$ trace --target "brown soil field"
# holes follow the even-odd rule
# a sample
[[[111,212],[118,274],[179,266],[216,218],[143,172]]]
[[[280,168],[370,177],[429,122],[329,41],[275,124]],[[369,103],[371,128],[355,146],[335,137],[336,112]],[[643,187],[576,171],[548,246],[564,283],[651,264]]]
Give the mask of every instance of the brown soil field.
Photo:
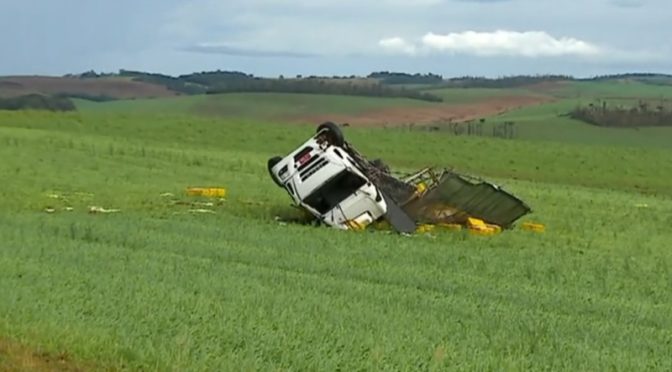
[[[547,96],[518,95],[516,96],[509,96],[488,98],[478,102],[459,104],[439,104],[429,107],[403,107],[372,110],[355,115],[346,115],[338,114],[334,115],[326,114],[314,115],[288,118],[291,120],[310,123],[331,121],[359,126],[388,126],[421,125],[439,125],[451,122],[455,123],[495,116],[516,109],[528,106],[552,102],[555,98]]]
[[[72,94],[84,94],[94,96],[107,96],[120,99],[168,97],[179,95],[178,93],[170,90],[163,86],[120,78],[86,78],[64,77],[20,76],[0,77],[0,97],[8,97],[34,93],[53,94],[63,93]]]

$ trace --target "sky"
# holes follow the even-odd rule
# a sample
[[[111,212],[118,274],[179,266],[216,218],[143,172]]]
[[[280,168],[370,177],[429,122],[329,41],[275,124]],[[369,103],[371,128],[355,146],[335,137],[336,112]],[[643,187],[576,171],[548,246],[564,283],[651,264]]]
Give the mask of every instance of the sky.
[[[660,0],[58,0],[0,0],[0,75],[60,75],[87,71],[116,72],[120,69],[138,70],[175,75],[219,69],[241,71],[259,76],[332,75],[366,75],[374,71],[396,71],[412,73],[434,73],[449,77],[470,75],[492,77],[520,74],[567,74],[580,77],[629,72],[672,72],[672,0]]]

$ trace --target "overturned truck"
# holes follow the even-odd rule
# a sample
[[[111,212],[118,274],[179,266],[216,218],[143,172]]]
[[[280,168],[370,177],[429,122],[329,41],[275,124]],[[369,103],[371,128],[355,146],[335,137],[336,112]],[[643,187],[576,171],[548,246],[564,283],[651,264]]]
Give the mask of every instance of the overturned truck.
[[[275,156],[268,160],[267,166],[271,179],[289,194],[295,204],[306,211],[320,222],[338,229],[363,229],[374,223],[385,221],[399,233],[414,233],[421,224],[443,224],[464,225],[475,219],[505,229],[511,228],[518,219],[531,212],[531,208],[521,200],[493,184],[445,169],[424,168],[415,173],[401,176],[395,174],[380,160],[370,161],[346,141],[339,126],[329,121],[318,126],[315,134],[286,156]]]

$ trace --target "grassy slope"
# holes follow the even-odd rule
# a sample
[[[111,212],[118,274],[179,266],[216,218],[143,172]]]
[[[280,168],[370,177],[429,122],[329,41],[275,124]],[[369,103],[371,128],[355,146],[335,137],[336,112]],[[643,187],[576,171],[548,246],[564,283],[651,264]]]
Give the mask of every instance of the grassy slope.
[[[493,176],[535,208],[533,219],[549,224],[545,235],[516,231],[486,239],[455,233],[407,238],[379,233],[348,233],[274,223],[273,216],[289,210],[287,196],[269,181],[264,164],[268,156],[289,151],[313,130],[305,127],[266,125],[254,121],[120,112],[74,114],[0,113],[0,174],[7,175],[0,195],[0,325],[0,334],[55,352],[65,350],[77,357],[112,366],[164,370],[218,370],[244,367],[310,369],[427,369],[443,367],[470,370],[488,368],[592,370],[599,369],[669,369],[668,347],[672,339],[669,244],[672,207],[669,188],[672,165],[658,160],[672,155],[665,149],[603,147],[467,138],[378,130],[348,130],[347,134],[367,155],[381,156],[398,166],[411,168],[434,162]],[[186,185],[225,185],[231,194],[215,215],[172,214],[185,208],[170,205],[159,195],[167,191],[180,195]],[[54,191],[93,193],[73,197],[74,212],[46,215],[40,209],[60,203],[45,196]],[[120,215],[88,215],[84,209],[91,204],[123,209]],[[645,196],[634,192],[641,188],[658,195]]]
[[[564,84],[545,90],[545,93],[550,94],[558,98],[557,102],[514,110],[505,114],[488,119],[493,123],[498,123],[511,120],[516,123],[518,138],[528,140],[583,144],[636,146],[649,146],[665,148],[672,148],[672,127],[629,129],[601,128],[589,125],[579,121],[573,120],[564,115],[578,105],[585,105],[600,99],[605,99],[613,101],[634,100],[641,98],[647,100],[672,99],[672,87],[656,86],[631,82],[627,83],[611,82],[577,82]]]
[[[472,103],[488,99],[496,98],[505,96],[516,95],[524,96],[534,94],[530,91],[525,89],[503,89],[481,88],[441,88],[439,89],[427,89],[426,92],[442,97],[446,104],[455,104]]]
[[[100,112],[137,112],[154,113],[158,112],[177,113],[190,113],[204,115],[224,117],[239,117],[259,119],[279,118],[290,116],[332,113],[333,114],[354,114],[367,110],[398,106],[413,107],[432,106],[432,103],[416,100],[330,95],[293,94],[279,93],[233,93],[207,96],[195,96],[153,100],[136,100],[101,103],[93,103],[85,101],[77,101],[79,107],[85,110],[94,110]]]
[[[34,93],[49,94],[67,93],[71,94],[114,97],[120,99],[163,97],[175,96],[177,92],[172,91],[164,86],[150,83],[134,81],[128,78],[122,77],[83,78],[43,76],[10,76],[0,77],[0,96],[16,96]]]
[[[526,140],[596,145],[650,146],[670,149],[672,142],[668,140],[672,135],[672,128],[614,129],[598,128],[563,116],[577,105],[593,102],[598,98],[625,99],[631,100],[639,96],[647,99],[672,98],[672,88],[635,83],[603,82],[576,82],[550,85],[542,89],[531,88],[501,89],[472,89],[452,88],[430,90],[444,98],[447,105],[473,103],[486,99],[516,95],[551,95],[557,98],[557,102],[518,109],[496,117],[489,118],[484,130],[491,134],[491,125],[510,120],[516,122],[517,138]],[[158,112],[170,115],[190,113],[210,117],[243,118],[275,122],[318,114],[356,114],[371,110],[389,107],[434,107],[441,104],[405,99],[387,99],[364,97],[293,94],[269,94],[250,93],[168,98],[153,100],[135,100],[100,103],[77,101],[79,108],[89,111],[131,114],[154,114]]]
[[[553,93],[559,96],[569,98],[579,98],[592,99],[597,97],[608,98],[625,98],[629,97],[651,99],[665,98],[668,99],[672,98],[672,86],[659,86],[633,81],[606,81],[604,82],[574,82],[562,85],[560,89],[557,90]]]

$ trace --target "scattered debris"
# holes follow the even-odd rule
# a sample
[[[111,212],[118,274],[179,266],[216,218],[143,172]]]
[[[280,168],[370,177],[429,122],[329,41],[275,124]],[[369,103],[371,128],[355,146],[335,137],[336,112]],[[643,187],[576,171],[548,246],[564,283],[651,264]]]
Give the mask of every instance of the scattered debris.
[[[482,220],[477,218],[469,217],[467,223],[470,233],[478,235],[484,235],[488,236],[497,234],[501,232],[501,227],[493,224],[489,224]]]
[[[102,213],[102,214],[117,213],[121,211],[118,209],[106,209],[102,207],[98,206],[90,206],[89,209],[89,213],[93,214]]]
[[[47,207],[43,210],[47,213],[55,213],[56,209],[51,207]]]
[[[193,205],[200,206],[209,207],[213,207],[215,204],[211,202],[194,202]]]
[[[206,209],[190,209],[192,210],[188,210],[192,213],[204,213],[215,214],[216,212],[212,210]]]
[[[545,225],[537,223],[527,222],[526,222],[521,225],[521,227],[525,230],[537,232],[544,232],[545,230]]]
[[[188,195],[193,196],[218,197],[222,198],[226,196],[226,189],[219,187],[188,187],[186,191]]]
[[[160,194],[161,197],[174,197],[175,195],[173,193],[168,192]]]

